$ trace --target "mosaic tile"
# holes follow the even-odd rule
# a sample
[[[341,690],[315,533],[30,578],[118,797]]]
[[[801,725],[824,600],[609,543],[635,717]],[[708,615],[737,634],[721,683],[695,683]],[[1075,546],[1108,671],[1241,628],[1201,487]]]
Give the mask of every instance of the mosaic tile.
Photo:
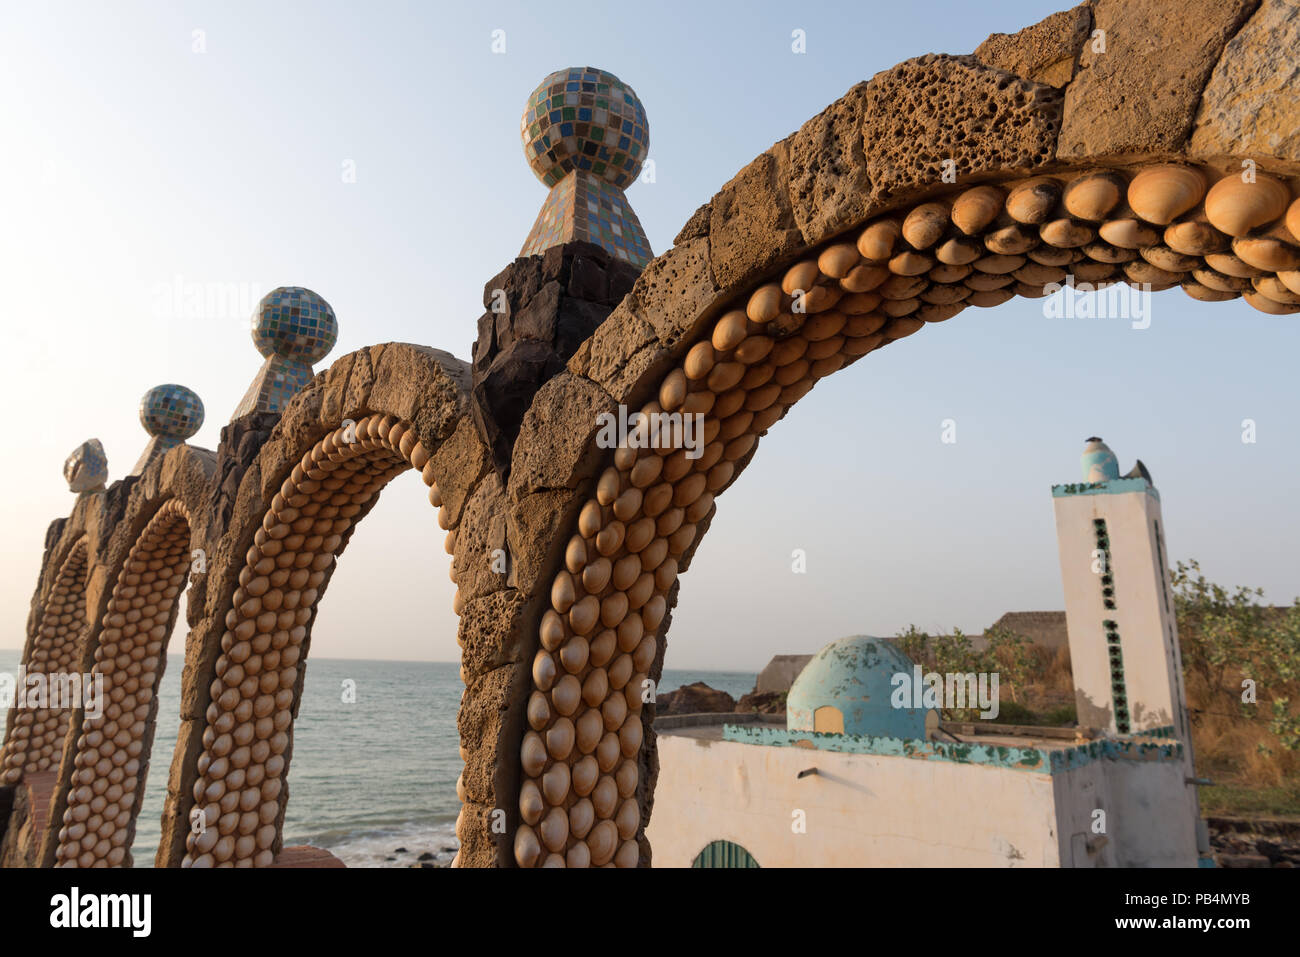
[[[100,490],[105,487],[108,473],[106,454],[99,439],[90,439],[77,448],[65,461],[63,472],[70,490],[77,493]]]
[[[272,354],[265,362],[231,417],[238,418],[253,412],[282,412],[289,401],[315,378],[312,367],[304,362]]]
[[[195,434],[203,423],[205,414],[202,402],[192,390],[176,384],[163,384],[150,389],[141,399],[139,415],[142,426],[151,437],[130,475],[139,475],[156,459]]]
[[[260,301],[252,323],[252,338],[259,352],[266,357],[276,355],[310,364],[323,358],[337,342],[338,326],[334,311],[324,299],[310,290],[300,287],[279,287],[270,292]]]
[[[300,287],[278,287],[262,298],[252,320],[252,337],[258,351],[267,358],[233,414],[235,419],[254,412],[281,412],[287,403],[313,379],[312,363],[325,357],[337,342],[338,326],[334,310],[322,297],[308,289]]]
[[[540,254],[549,248],[570,241],[580,240],[599,245],[616,258],[642,269],[654,256],[640,222],[621,189],[589,173],[578,172],[568,176],[551,190],[521,251],[520,256]]]
[[[171,444],[178,444],[196,433],[204,422],[204,408],[200,398],[191,390],[178,384],[164,384],[152,388],[142,397],[139,410],[140,423],[150,435],[168,440],[175,440]]]
[[[575,171],[588,171],[618,187],[628,187],[638,176],[650,144],[646,112],[635,92],[612,74],[592,67],[563,69],[545,78],[529,97],[520,125],[526,159],[538,178],[550,188]]]

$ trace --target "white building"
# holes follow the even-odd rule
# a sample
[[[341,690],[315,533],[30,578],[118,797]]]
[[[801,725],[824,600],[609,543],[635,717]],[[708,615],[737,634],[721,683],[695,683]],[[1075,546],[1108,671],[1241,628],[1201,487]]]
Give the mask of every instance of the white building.
[[[656,866],[883,866],[1192,867],[1209,861],[1208,842],[1199,814],[1158,495],[1143,467],[1122,479],[1104,442],[1088,440],[1083,483],[1053,487],[1079,721],[1078,728],[1019,728],[987,722],[948,724],[895,693],[913,664],[889,640],[858,636],[834,642],[815,655],[790,688],[786,719],[781,725],[754,715],[682,716],[657,721],[660,772],[648,832]]]

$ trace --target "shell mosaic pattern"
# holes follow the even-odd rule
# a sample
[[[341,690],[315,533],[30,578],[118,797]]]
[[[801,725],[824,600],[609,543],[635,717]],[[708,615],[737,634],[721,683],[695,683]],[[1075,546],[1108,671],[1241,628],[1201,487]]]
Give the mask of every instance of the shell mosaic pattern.
[[[563,69],[548,76],[531,94],[520,123],[526,160],[540,180],[550,188],[574,170],[586,170],[614,185],[625,188],[637,177],[649,146],[648,124],[644,108],[632,89],[610,73],[592,67]]]
[[[1196,300],[1218,301],[1240,297],[1269,315],[1300,312],[1300,204],[1288,183],[1262,172],[1252,182],[1191,165],[1160,164],[1136,170],[1087,170],[973,186],[877,219],[788,268],[779,280],[761,285],[726,310],[665,377],[641,413],[704,413],[704,453],[692,461],[684,448],[618,448],[579,514],[538,630],[520,759],[523,772],[513,855],[520,866],[637,866],[645,796],[640,784],[642,686],[661,651],[657,637],[679,567],[722,492],[751,455],[760,436],[821,379],[890,343],[960,314],[967,306],[993,307],[1018,295],[1041,298],[1070,275],[1093,284],[1123,282],[1156,290],[1179,286]]]
[[[30,646],[32,651],[23,660],[29,674],[52,674],[77,673],[82,644],[86,632],[85,597],[87,552],[84,542],[74,547],[59,569],[51,596],[45,607]],[[14,784],[26,773],[52,770],[58,768],[72,715],[70,708],[12,708],[8,709],[6,736],[0,760],[0,784]]]
[[[63,473],[71,491],[78,493],[100,489],[104,486],[108,475],[108,468],[106,454],[99,439],[90,439],[77,448],[65,461]]]
[[[269,866],[278,850],[280,813],[288,792],[283,787],[291,748],[293,712],[301,686],[307,628],[345,536],[356,518],[392,478],[410,468],[421,470],[434,505],[441,504],[426,450],[409,424],[388,416],[371,415],[346,428],[337,428],[306,453],[274,497],[250,548],[226,619],[198,765],[199,776],[193,787],[194,813],[202,817],[202,827],[187,834],[183,867]]]
[[[520,256],[539,254],[556,245],[575,240],[587,241],[600,246],[621,260],[643,269],[653,255],[641,224],[622,190],[588,173],[579,172],[566,178],[552,189],[521,251]]]
[[[175,384],[164,384],[150,389],[141,399],[139,414],[141,424],[150,435],[179,442],[197,433],[204,420],[204,407],[197,394],[183,386]]]
[[[310,290],[302,287],[277,287],[261,299],[252,324],[252,338],[259,352],[267,358],[273,355],[313,363],[327,355],[337,341],[338,327],[334,311],[324,299]]]
[[[130,851],[148,769],[148,757],[154,726],[150,716],[157,685],[165,666],[167,641],[190,564],[190,526],[182,504],[174,498],[163,504],[136,541],[121,570],[100,633],[93,674],[102,676],[105,700],[101,714],[85,716],[74,752],[72,776],[55,855],[56,867],[131,866]]]
[[[652,393],[645,410],[699,411],[706,417],[704,457],[689,461],[672,449],[614,449],[587,497],[588,446],[579,470],[521,498],[516,546],[520,596],[504,597],[465,577],[452,607],[462,617],[461,800],[459,864],[632,866],[650,863],[643,825],[654,787],[653,729],[639,687],[659,670],[677,573],[687,566],[714,513],[714,499],[749,462],[761,433],[823,377],[962,309],[1045,293],[1058,276],[1171,288],[1211,301],[1241,296],[1268,315],[1300,311],[1296,253],[1300,231],[1294,181],[1266,170],[1248,184],[1237,169],[1169,163],[1166,156],[1274,156],[1260,141],[1208,151],[1184,145],[1161,129],[1149,138],[1133,134],[1131,111],[1101,100],[1097,71],[1079,70],[1062,116],[1050,103],[1006,123],[971,131],[972,170],[991,179],[937,196],[901,162],[884,191],[871,175],[903,151],[941,148],[949,139],[938,104],[949,92],[985,103],[1001,90],[1013,101],[1035,81],[963,58],[929,57],[903,64],[838,101],[743,171],[685,231],[563,374],[572,390],[591,387],[617,399]],[[399,390],[390,358],[397,343],[350,354],[321,376],[322,404],[293,400],[284,414],[294,429],[260,447],[248,482],[263,481],[233,514],[240,542],[215,616],[197,615],[193,645],[204,657],[188,691],[201,703],[172,764],[176,800],[164,818],[160,864],[265,866],[279,848],[293,720],[311,619],[343,539],[386,480],[424,457],[404,419],[356,414],[359,441],[343,449],[338,430],[312,443],[348,409],[374,409],[370,379],[386,378],[380,409],[409,396],[411,365]],[[462,473],[490,474],[468,428],[434,484],[427,460],[423,472],[457,557],[480,552],[505,491]],[[101,495],[80,501],[38,587],[40,635],[29,637],[32,661],[77,625],[85,585],[64,580],[86,519],[105,516]],[[1174,107],[1194,129],[1193,142],[1228,135],[1233,118],[1219,70],[1254,62],[1236,41],[1227,44],[1208,86]],[[554,424],[539,422],[517,451],[560,459],[575,451],[555,428],[572,425],[549,392],[534,399]],[[458,387],[436,377],[437,386],[412,399],[410,421],[452,418],[441,402],[461,403]],[[935,120],[890,140],[898,90],[920,89],[913,113]],[[1111,58],[1151,83],[1164,77],[1124,50],[1118,29]],[[500,838],[488,822],[497,808],[514,808],[522,822]],[[1087,142],[1091,167],[1074,170],[1058,147]],[[57,763],[57,724],[43,723],[40,760]],[[250,733],[267,748],[238,768],[233,754]],[[13,733],[6,743],[5,774],[25,765],[10,756],[35,736]],[[1219,56],[1209,29],[1189,20],[1179,27],[1204,38],[1196,50]],[[1037,156],[1056,167],[1050,175],[1025,179]],[[192,799],[207,829],[195,835],[187,819]],[[495,657],[521,647],[529,657],[521,666]],[[278,807],[269,848],[260,819]],[[762,231],[769,203],[779,215],[775,233]],[[1174,71],[1178,49],[1161,56],[1158,70]],[[576,518],[552,525],[555,501]],[[464,498],[482,489],[474,522]],[[1104,156],[1153,157],[1139,166]],[[1196,120],[1217,98],[1219,114]],[[204,458],[187,449],[177,463]],[[1222,15],[1222,34],[1239,30]]]

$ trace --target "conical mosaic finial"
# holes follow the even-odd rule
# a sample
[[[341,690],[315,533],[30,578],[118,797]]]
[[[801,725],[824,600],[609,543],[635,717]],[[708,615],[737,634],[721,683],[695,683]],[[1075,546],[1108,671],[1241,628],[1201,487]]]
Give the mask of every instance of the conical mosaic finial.
[[[289,400],[313,379],[312,364],[327,355],[337,341],[338,327],[334,311],[324,299],[310,290],[302,287],[278,287],[263,297],[252,320],[252,337],[258,351],[267,359],[231,418],[237,418],[255,412],[281,412]]]
[[[63,473],[71,491],[77,493],[104,490],[108,474],[106,454],[99,440],[93,438],[88,440],[71,453],[65,461]]]
[[[648,123],[644,109],[634,91],[611,73],[590,67],[565,69],[549,75],[530,96],[520,124],[526,159],[537,176],[551,190],[521,251],[522,256],[538,254],[551,247],[578,239],[597,244],[619,259],[642,269],[653,256],[644,232],[623,191],[639,174],[649,146]]]
[[[130,475],[140,475],[153,460],[197,433],[204,420],[204,407],[196,392],[177,384],[163,384],[150,389],[141,399],[139,414],[142,427],[152,437]]]

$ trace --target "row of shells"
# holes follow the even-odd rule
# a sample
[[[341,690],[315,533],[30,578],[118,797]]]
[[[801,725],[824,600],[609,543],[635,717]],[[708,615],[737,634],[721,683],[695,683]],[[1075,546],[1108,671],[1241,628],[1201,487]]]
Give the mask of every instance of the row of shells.
[[[163,663],[169,625],[189,568],[190,528],[183,506],[175,499],[164,504],[147,525],[125,561],[104,616],[92,675],[102,676],[104,697],[100,714],[86,716],[76,745],[66,807],[58,834],[56,867],[129,866],[141,791],[149,763],[145,755],[153,730],[148,721]]]
[[[316,601],[327,580],[344,537],[359,514],[393,477],[414,466],[432,485],[428,454],[409,424],[390,416],[371,415],[327,435],[302,457],[274,497],[246,557],[222,636],[193,791],[195,818],[187,839],[183,867],[265,867],[274,862],[284,796],[283,781],[291,748],[293,704],[301,684],[303,644]]]
[[[80,672],[79,660],[82,639],[86,632],[85,599],[84,595],[87,558],[85,548],[76,548],[59,570],[43,612],[27,665],[27,674],[59,674]],[[58,767],[71,719],[71,708],[15,708],[10,711],[11,724],[0,760],[0,781],[7,785],[16,783],[25,774],[51,770]]]
[[[641,408],[633,434],[617,450],[580,513],[540,626],[520,759],[523,772],[513,856],[520,867],[637,866],[641,815],[642,686],[657,657],[667,597],[713,503],[753,452],[759,436],[822,378],[931,322],[949,320],[968,305],[993,307],[1017,295],[1042,296],[1070,274],[1091,284],[1120,281],[1166,288],[1178,283],[1193,297],[1215,301],[1240,296],[1269,314],[1292,312],[1300,212],[1285,184],[1260,172],[1251,183],[1230,176],[1214,183],[1198,168],[1164,165],[1130,175],[1113,169],[1024,181],[1008,188],[986,185],[867,224],[855,241],[839,241],[794,266],[720,316],[661,383],[657,398]],[[703,413],[703,453],[693,459],[677,434],[646,441],[664,422],[660,413]]]
[[[888,316],[913,315],[928,321],[943,321],[968,305],[995,306],[1015,296],[1044,297],[1072,276],[1079,282],[1099,285],[1120,282],[1162,290],[1178,284],[1189,296],[1206,302],[1243,297],[1253,307],[1272,316],[1300,312],[1300,202],[1285,181],[1253,168],[1212,181],[1212,174],[1196,166],[1161,164],[1135,172],[1101,168],[1070,176],[1040,176],[1005,187],[986,183],[872,222],[851,242],[836,242],[750,298],[750,319],[770,321],[789,308],[796,290],[817,298],[867,296]]]

